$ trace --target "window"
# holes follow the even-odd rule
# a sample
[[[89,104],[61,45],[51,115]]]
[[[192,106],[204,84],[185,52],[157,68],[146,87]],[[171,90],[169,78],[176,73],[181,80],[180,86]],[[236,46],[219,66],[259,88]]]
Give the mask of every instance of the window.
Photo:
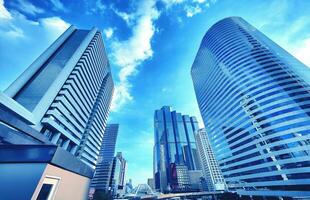
[[[50,200],[54,199],[55,193],[56,193],[58,184],[60,180],[60,178],[54,177],[50,177],[46,176],[43,182],[43,184],[38,195],[37,200]]]

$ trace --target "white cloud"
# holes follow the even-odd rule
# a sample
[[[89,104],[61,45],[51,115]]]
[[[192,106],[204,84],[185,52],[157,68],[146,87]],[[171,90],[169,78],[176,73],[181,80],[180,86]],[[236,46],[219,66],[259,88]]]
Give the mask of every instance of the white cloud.
[[[137,71],[137,67],[144,61],[152,57],[153,53],[151,45],[151,41],[156,29],[153,21],[157,20],[160,14],[155,5],[156,2],[153,0],[151,1],[143,1],[138,8],[137,12],[132,14],[135,16],[135,24],[132,28],[132,36],[128,40],[122,41],[115,41],[112,45],[112,60],[116,65],[120,67],[119,78],[119,83],[116,87],[114,96],[111,108],[111,110],[118,110],[118,108],[129,101],[133,99],[129,91],[131,84],[128,79],[130,76],[134,75]]]
[[[59,36],[62,33],[71,25],[69,24],[60,18],[58,17],[51,17],[49,18],[43,18],[39,19],[40,25],[42,25],[45,30],[53,37]]]
[[[127,24],[127,25],[131,25],[133,20],[134,20],[136,16],[134,15],[136,14],[129,14],[125,12],[121,12],[116,9],[112,7],[112,9],[116,15],[117,15],[124,20]]]
[[[4,1],[2,0],[0,0],[0,19],[3,20],[8,20],[12,19],[12,17],[10,13],[4,6]]]
[[[305,39],[303,42],[302,42],[300,46],[293,51],[293,55],[294,55],[301,61],[309,67],[310,67],[310,38]]]
[[[162,0],[162,2],[167,6],[165,7],[169,8],[174,5],[179,4],[180,4],[186,1],[187,0]]]
[[[44,13],[44,10],[35,6],[29,2],[25,0],[19,0],[15,3],[12,4],[15,6],[21,11],[28,14],[33,15]]]
[[[207,1],[205,0],[193,0],[193,2],[201,4],[201,3],[205,3]]]
[[[96,2],[96,6],[97,10],[102,11],[106,9],[106,7],[102,2],[101,0],[97,0]]]
[[[197,14],[203,11],[202,10],[198,5],[195,6],[185,6],[185,9],[184,7],[186,14],[187,17],[192,17]]]
[[[162,0],[162,1],[166,6],[167,10],[171,10],[169,9],[173,6],[177,6],[177,5],[182,8],[185,12],[187,17],[192,17],[197,14],[202,12],[205,9],[211,6],[209,5],[211,4],[215,4],[216,2],[216,0],[190,0],[192,1],[184,0]]]
[[[108,28],[103,30],[103,32],[108,40],[110,38],[113,36],[114,30],[114,29],[110,27]]]
[[[51,0],[51,2],[53,5],[55,10],[60,10],[66,12],[68,12],[68,10],[63,4],[61,1],[62,0]]]

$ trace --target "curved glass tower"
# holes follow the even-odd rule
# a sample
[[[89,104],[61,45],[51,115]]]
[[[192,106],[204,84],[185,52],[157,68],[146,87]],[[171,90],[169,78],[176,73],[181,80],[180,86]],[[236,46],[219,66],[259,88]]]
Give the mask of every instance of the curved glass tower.
[[[309,85],[310,77],[310,69],[280,47],[240,17],[232,17],[221,20],[211,27],[205,35],[192,67],[191,72],[197,100],[211,142],[228,187],[244,195],[299,196],[309,196],[310,180],[310,89]]]

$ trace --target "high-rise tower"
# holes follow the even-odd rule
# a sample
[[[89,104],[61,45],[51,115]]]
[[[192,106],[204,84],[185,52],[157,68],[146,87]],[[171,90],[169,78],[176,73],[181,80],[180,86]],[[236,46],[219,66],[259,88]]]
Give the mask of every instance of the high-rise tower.
[[[50,141],[75,155],[89,165],[93,167],[95,166],[108,116],[111,99],[114,86],[107,57],[105,52],[101,34],[96,28],[89,30],[80,30],[71,26],[41,55],[9,86],[5,93],[32,113],[34,126],[39,131],[47,137]]]
[[[217,161],[215,157],[206,132],[205,129],[199,129],[195,135],[196,139],[197,149],[198,147],[199,158],[201,159],[201,163],[204,176],[207,184],[208,190],[208,191],[221,190],[225,190],[225,182],[221,172],[218,165]]]
[[[208,30],[204,37],[192,67],[191,72],[197,100],[206,130],[227,184],[230,189],[236,189],[239,194],[250,195],[301,196],[309,196],[310,180],[310,134],[310,93],[309,89],[310,69],[296,59],[243,19],[236,17],[231,17],[219,21]]]
[[[162,191],[175,191],[184,189],[190,187],[189,183],[188,170],[194,170],[201,169],[198,156],[194,133],[198,130],[198,123],[195,117],[190,117],[187,115],[183,115],[175,111],[171,111],[169,106],[165,106],[158,110],[155,111],[154,122],[154,126],[155,132],[154,137],[155,141],[154,152],[154,169],[155,189]]]
[[[111,179],[113,162],[115,151],[116,142],[118,133],[119,124],[108,124],[105,130],[101,147],[97,163],[94,176],[91,182],[91,186],[89,187],[93,188],[107,191],[109,186],[110,181]]]

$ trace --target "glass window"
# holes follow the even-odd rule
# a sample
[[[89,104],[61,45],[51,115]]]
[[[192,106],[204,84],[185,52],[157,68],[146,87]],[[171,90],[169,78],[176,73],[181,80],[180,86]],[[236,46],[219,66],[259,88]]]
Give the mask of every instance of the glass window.
[[[59,182],[60,178],[57,178],[45,177],[43,184],[37,197],[37,200],[49,200],[54,199],[55,195],[55,192]]]
[[[53,185],[51,184],[43,184],[43,185],[38,196],[37,200],[47,200],[52,189]]]
[[[30,111],[33,111],[41,99],[65,66],[67,62],[72,56],[83,40],[87,36],[88,31],[82,30],[76,30],[54,53],[40,68],[14,97],[14,99]]]

